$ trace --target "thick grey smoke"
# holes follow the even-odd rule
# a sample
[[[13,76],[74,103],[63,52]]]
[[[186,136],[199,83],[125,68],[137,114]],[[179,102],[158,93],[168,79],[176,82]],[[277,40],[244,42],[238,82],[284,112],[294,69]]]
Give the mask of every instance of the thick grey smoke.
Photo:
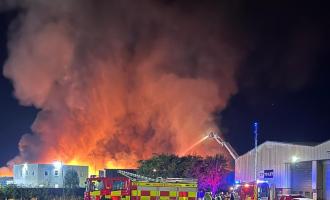
[[[153,153],[182,153],[211,128],[217,129],[212,113],[224,109],[229,99],[237,91],[234,77],[241,53],[237,51],[236,45],[230,42],[230,31],[223,20],[216,16],[222,10],[200,8],[193,4],[174,3],[170,1],[160,1],[62,0],[55,1],[35,0],[26,0],[10,7],[20,7],[21,13],[10,28],[9,56],[4,69],[4,75],[13,81],[16,95],[22,105],[33,106],[41,110],[32,126],[33,133],[24,135],[19,144],[20,154],[9,163],[26,161],[31,162],[48,162],[59,159],[69,163],[84,163],[101,168],[107,166],[135,166],[135,161],[149,156]],[[200,147],[198,152],[202,154],[215,152],[211,145],[206,148]]]

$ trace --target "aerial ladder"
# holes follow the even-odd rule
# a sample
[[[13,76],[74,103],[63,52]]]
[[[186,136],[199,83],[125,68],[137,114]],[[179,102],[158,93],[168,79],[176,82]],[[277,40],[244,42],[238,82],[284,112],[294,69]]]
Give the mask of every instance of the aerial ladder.
[[[183,182],[188,183],[194,182],[192,183],[197,183],[197,179],[185,178],[164,178],[160,177],[156,178],[156,179],[140,175],[136,174],[121,170],[117,170],[118,173],[128,178],[133,181],[141,181],[154,182],[171,183],[179,183]]]
[[[208,138],[210,138],[215,139],[217,143],[218,143],[222,146],[226,148],[226,149],[230,154],[235,161],[238,157],[238,155],[231,145],[227,142],[224,141],[218,134],[214,132],[210,132],[208,136]]]
[[[117,170],[118,173],[128,178],[133,181],[142,181],[140,180],[144,181],[157,182],[161,182],[159,181],[158,180],[158,179],[151,178],[144,176],[136,174],[121,170]]]

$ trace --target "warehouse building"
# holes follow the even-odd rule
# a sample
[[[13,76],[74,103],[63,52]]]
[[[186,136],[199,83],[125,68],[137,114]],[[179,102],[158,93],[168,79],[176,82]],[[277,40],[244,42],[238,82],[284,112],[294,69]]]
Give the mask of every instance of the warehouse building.
[[[257,164],[255,169],[256,150],[254,149],[239,157],[235,162],[235,181],[247,182],[254,181],[256,176],[257,180],[267,181],[272,189],[272,197],[274,199],[282,194],[289,194],[298,193],[314,199],[330,199],[330,140],[317,145],[312,145],[288,143],[276,142],[267,141],[257,147]]]
[[[0,177],[0,187],[2,187],[13,184],[13,177]]]
[[[15,185],[22,187],[37,188],[35,187],[56,188],[62,188],[64,184],[65,175],[69,170],[73,170],[77,172],[79,180],[79,187],[85,187],[85,182],[88,175],[88,166],[67,165],[63,165],[58,162],[51,164],[29,164],[25,163],[25,164],[14,165],[13,172],[14,176],[13,180]]]

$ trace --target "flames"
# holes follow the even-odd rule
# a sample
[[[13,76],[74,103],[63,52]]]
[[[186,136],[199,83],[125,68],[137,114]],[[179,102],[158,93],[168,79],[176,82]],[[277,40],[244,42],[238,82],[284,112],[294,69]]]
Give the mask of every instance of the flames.
[[[89,165],[91,172],[104,168],[128,168],[137,167],[137,160],[149,158],[153,153],[177,153],[184,152],[210,128],[218,129],[213,116],[214,111],[221,111],[226,105],[230,96],[236,92],[234,76],[238,58],[236,54],[230,50],[222,33],[223,24],[219,24],[219,28],[209,30],[208,23],[213,23],[207,15],[203,17],[186,15],[174,7],[170,9],[164,5],[151,1],[142,1],[138,3],[130,1],[72,1],[61,4],[55,2],[35,1],[27,1],[20,6],[26,10],[19,18],[8,45],[9,57],[5,65],[4,75],[13,81],[16,96],[24,106],[34,106],[40,110],[31,128],[33,133],[23,135],[19,143],[20,154],[7,163],[9,167],[16,163],[29,162],[49,163],[59,159],[67,164],[76,164]],[[196,152],[202,154],[213,153],[219,150],[217,144],[198,145]]]

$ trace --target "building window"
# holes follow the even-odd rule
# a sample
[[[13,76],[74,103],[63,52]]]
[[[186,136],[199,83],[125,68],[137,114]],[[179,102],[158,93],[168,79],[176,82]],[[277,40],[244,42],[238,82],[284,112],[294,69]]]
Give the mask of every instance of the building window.
[[[44,174],[46,176],[48,176],[48,171],[45,171]]]
[[[59,170],[54,170],[54,176],[59,176]]]
[[[35,175],[33,170],[31,174],[33,177]]]

